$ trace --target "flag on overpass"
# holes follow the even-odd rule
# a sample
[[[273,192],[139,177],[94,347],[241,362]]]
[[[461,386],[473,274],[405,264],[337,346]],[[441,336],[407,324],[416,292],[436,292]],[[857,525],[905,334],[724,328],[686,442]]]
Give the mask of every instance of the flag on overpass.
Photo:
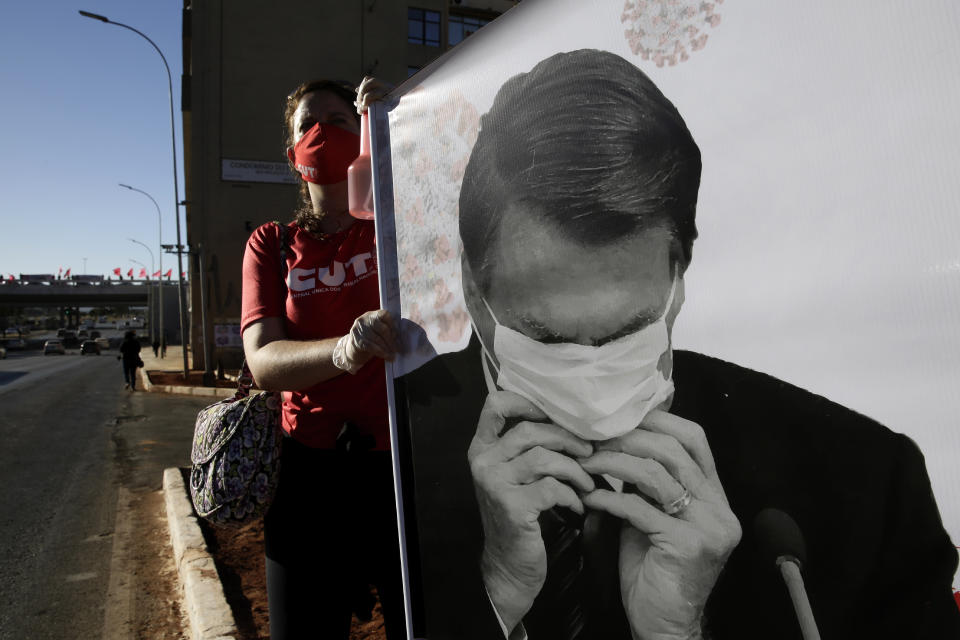
[[[118,267],[113,269],[113,273],[118,276],[122,276],[122,272],[121,268]]]
[[[141,268],[139,272],[138,277],[143,278],[145,278],[147,275],[145,268]]]
[[[170,268],[164,275],[164,277],[170,278],[172,273],[172,268]],[[157,273],[159,274],[159,270]]]
[[[133,278],[133,270],[134,269],[130,268],[127,273],[128,277]]]
[[[71,269],[72,268],[68,268],[64,273],[64,277],[70,277]]]

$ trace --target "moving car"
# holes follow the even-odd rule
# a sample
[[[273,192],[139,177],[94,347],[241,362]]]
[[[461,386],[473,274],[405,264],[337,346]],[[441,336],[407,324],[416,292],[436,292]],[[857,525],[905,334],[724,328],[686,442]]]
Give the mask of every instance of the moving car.
[[[90,353],[94,353],[97,355],[101,355],[101,350],[100,346],[96,341],[92,340],[85,340],[81,345],[80,354],[83,355]]]
[[[44,355],[48,355],[51,353],[57,353],[63,355],[65,354],[65,350],[63,342],[59,340],[51,339],[53,340],[47,340],[44,344],[43,351]]]
[[[110,348],[110,343],[109,339],[102,337],[97,337],[94,341],[100,346],[101,350],[108,349]]]

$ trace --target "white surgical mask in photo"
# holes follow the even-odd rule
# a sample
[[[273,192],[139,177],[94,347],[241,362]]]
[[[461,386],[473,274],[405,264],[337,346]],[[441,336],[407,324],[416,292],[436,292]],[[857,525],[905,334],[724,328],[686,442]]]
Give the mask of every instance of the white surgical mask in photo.
[[[677,281],[674,277],[664,311],[657,320],[634,333],[599,346],[570,343],[542,343],[500,323],[487,303],[483,301],[495,324],[493,351],[499,366],[496,383],[500,388],[518,393],[540,408],[553,422],[586,440],[605,440],[623,435],[636,428],[648,413],[670,397],[674,390],[672,379],[658,369],[659,360],[670,348],[666,316],[672,305]],[[481,347],[489,354],[481,339]]]

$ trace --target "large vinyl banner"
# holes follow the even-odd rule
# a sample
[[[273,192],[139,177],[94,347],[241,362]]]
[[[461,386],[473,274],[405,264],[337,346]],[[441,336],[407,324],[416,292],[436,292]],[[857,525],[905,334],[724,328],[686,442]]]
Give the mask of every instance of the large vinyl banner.
[[[960,74],[960,11],[955,0],[765,2],[758,0],[525,0],[401,86],[374,111],[377,223],[383,305],[401,319],[405,352],[388,368],[413,627],[417,638],[615,639],[646,638],[801,638],[800,626],[783,576],[802,575],[813,620],[823,638],[960,638],[960,614],[953,596],[960,529],[960,178]]]

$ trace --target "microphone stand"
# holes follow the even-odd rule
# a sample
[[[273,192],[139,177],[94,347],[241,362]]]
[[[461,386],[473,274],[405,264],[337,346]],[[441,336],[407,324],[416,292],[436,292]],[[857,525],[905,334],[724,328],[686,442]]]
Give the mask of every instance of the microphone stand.
[[[776,562],[786,583],[804,640],[820,640],[820,636],[806,592],[798,561],[793,556],[785,555],[778,557]]]

